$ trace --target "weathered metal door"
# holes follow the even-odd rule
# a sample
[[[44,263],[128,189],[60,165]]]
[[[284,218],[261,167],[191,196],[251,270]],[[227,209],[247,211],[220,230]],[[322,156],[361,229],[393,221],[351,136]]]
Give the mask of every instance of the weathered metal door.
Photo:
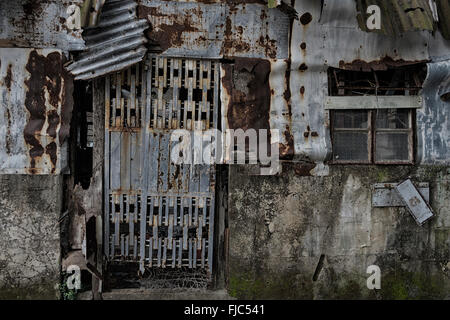
[[[109,260],[130,261],[139,262],[141,273],[147,268],[204,268],[212,272],[214,216],[214,193],[215,165],[176,165],[170,162],[171,135],[175,129],[194,130],[194,122],[201,125],[202,130],[217,127],[219,96],[219,63],[214,61],[149,56],[145,61],[126,70],[106,77],[105,98],[106,102],[105,131],[105,254]]]

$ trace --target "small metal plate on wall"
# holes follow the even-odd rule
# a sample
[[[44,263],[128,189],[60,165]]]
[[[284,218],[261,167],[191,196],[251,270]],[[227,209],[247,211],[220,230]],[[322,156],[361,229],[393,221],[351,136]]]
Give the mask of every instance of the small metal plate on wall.
[[[396,189],[399,183],[379,183],[373,185],[372,206],[375,207],[401,207],[406,206]],[[429,202],[429,183],[418,183],[417,186],[418,191],[426,202]]]
[[[409,179],[396,186],[396,189],[399,195],[402,199],[412,215],[418,224],[421,225],[427,220],[433,216],[433,212],[427,203],[415,187],[413,183]]]

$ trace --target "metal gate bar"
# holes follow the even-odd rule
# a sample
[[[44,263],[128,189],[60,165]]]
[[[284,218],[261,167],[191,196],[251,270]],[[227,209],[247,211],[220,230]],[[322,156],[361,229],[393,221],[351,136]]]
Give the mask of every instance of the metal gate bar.
[[[217,61],[173,58],[149,56],[146,60],[124,71],[106,76],[105,87],[106,112],[105,125],[105,211],[108,217],[105,221],[105,254],[110,260],[139,262],[141,273],[146,267],[159,268],[205,268],[212,272],[214,216],[215,167],[210,165],[173,164],[170,160],[171,135],[175,129],[204,130],[217,127],[219,95],[219,65]]]

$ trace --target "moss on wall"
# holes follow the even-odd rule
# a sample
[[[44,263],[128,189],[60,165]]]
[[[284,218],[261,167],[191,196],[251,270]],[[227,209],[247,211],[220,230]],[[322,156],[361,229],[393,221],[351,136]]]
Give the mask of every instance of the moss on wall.
[[[277,274],[272,273],[261,275],[257,275],[249,273],[239,273],[235,272],[229,277],[228,290],[229,295],[238,299],[301,299],[313,299],[311,280],[306,279],[295,272],[289,272]]]
[[[59,292],[55,283],[50,281],[50,282],[37,285],[28,286],[25,288],[0,288],[0,300],[54,300],[59,299]]]
[[[383,276],[381,285],[380,294],[383,299],[392,300],[428,299],[443,299],[447,298],[449,288],[443,275],[437,274],[426,274],[419,272],[412,272],[404,270],[397,270],[397,271],[389,273]]]

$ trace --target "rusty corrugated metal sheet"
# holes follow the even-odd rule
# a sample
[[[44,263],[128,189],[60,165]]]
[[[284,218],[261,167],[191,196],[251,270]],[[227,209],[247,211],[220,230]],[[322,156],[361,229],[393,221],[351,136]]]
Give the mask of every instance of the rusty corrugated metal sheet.
[[[159,45],[163,56],[207,58],[240,57],[278,59],[288,59],[288,53],[289,17],[278,8],[270,9],[265,4],[253,3],[225,2],[221,3],[183,2],[169,2],[161,0],[142,0],[138,12],[139,18],[146,18],[152,26],[152,31],[149,36],[155,44]]]
[[[434,30],[434,20],[432,11],[427,0],[357,0],[356,2],[358,14],[357,18],[361,29],[365,31],[378,32],[388,35],[398,35],[406,32],[413,31]],[[381,30],[368,30],[366,26],[366,22],[368,19],[367,8],[371,5],[376,5],[380,7],[381,11]]]
[[[64,143],[68,134],[73,102],[72,97],[72,77],[62,68],[66,58],[59,50],[47,49],[42,50],[14,48],[1,48],[0,53],[0,174],[59,174],[63,168],[66,152]]]
[[[83,37],[86,41],[87,50],[76,57],[75,62],[66,68],[74,75],[76,80],[81,79],[90,79],[113,72],[119,71],[136,63],[141,61],[144,57],[147,50],[145,46],[147,42],[144,32],[149,26],[145,19],[138,20],[136,14],[137,2],[132,0],[127,1],[113,0],[107,0],[103,7],[97,27],[91,29],[87,29]]]
[[[83,0],[50,0],[42,1],[22,0],[6,1],[2,0],[0,3],[0,47],[20,47],[43,48],[61,48],[65,50],[82,50],[84,47],[84,42],[81,36],[82,30],[71,30],[67,25],[67,19],[69,15],[68,9],[71,4],[80,5]]]

